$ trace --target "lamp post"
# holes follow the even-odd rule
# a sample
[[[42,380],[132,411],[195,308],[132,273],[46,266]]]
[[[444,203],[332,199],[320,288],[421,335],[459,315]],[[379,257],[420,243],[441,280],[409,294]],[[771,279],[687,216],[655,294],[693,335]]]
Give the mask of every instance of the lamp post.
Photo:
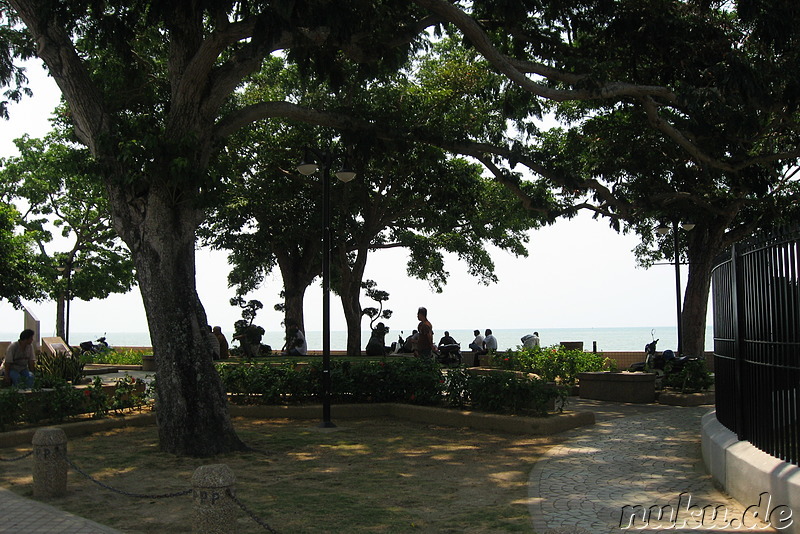
[[[68,346],[69,344],[69,335],[70,313],[70,304],[72,295],[71,292],[71,277],[73,272],[78,273],[83,269],[79,267],[72,268],[72,263],[64,267],[58,267],[57,270],[62,273],[65,273],[65,277],[67,282],[66,299],[65,325],[64,332],[64,340]]]
[[[680,270],[679,233],[679,224],[678,219],[673,219],[672,223],[674,258],[676,289],[677,330],[677,345],[676,356],[680,357],[682,352],[682,318]],[[655,230],[661,235],[665,235],[670,231],[670,227],[663,223]],[[695,227],[695,223],[685,222],[680,224],[684,230],[689,231]]]
[[[331,249],[330,236],[330,168],[333,160],[331,152],[322,152],[312,148],[308,148],[303,162],[297,166],[297,170],[307,177],[318,171],[321,165],[323,171],[322,175],[323,185],[323,256],[322,263],[323,297],[323,371],[322,379],[323,400],[323,410],[321,427],[335,427],[331,420],[331,403],[330,399],[331,389],[330,354],[330,253]],[[338,179],[343,182],[348,182],[355,178],[356,173],[346,168],[335,173]],[[313,155],[320,162],[320,166],[309,157]]]

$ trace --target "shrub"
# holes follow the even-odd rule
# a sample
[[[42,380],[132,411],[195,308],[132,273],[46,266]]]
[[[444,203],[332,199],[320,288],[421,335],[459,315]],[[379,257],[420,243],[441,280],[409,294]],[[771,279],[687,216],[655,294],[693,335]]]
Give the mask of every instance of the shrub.
[[[537,416],[546,416],[549,401],[563,396],[553,383],[548,384],[545,380],[522,377],[510,372],[506,373],[498,372],[469,377],[468,387],[473,407],[478,410],[501,413],[525,413]]]
[[[131,349],[109,349],[96,353],[83,355],[88,358],[90,363],[96,363],[120,365],[140,365],[144,362],[142,356],[148,352]]]
[[[704,359],[686,361],[683,367],[679,373],[675,373],[671,372],[672,363],[668,362],[665,367],[665,375],[663,383],[665,387],[680,389],[682,393],[691,392],[698,392],[707,390],[714,382],[713,378],[706,368],[706,363]]]
[[[509,351],[494,358],[493,363],[502,368],[537,374],[546,381],[572,386],[576,383],[578,374],[584,372],[600,371],[611,366],[611,361],[600,354],[585,352],[581,350],[566,350],[563,346],[558,345],[549,347],[523,348],[518,351]]]
[[[73,383],[77,383],[84,377],[84,363],[78,355],[70,352],[60,351],[54,354],[42,351],[38,353],[36,363],[36,378],[38,379],[40,387],[53,387],[61,381],[65,381]]]
[[[0,390],[0,431],[5,431],[6,426],[23,420],[23,396],[17,388],[5,388]]]

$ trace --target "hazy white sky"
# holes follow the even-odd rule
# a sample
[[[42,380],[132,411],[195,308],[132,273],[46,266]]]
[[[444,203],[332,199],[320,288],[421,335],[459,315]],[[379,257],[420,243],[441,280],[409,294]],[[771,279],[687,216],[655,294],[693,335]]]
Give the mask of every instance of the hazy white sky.
[[[409,330],[416,325],[416,308],[425,305],[437,329],[567,328],[641,326],[671,326],[676,324],[675,269],[667,265],[655,266],[648,270],[636,268],[632,250],[638,241],[636,236],[616,234],[603,220],[593,221],[587,214],[532,233],[528,258],[517,258],[498,250],[495,256],[498,285],[483,286],[467,275],[465,267],[453,257],[447,264],[451,279],[442,294],[435,294],[425,282],[408,277],[405,267],[406,253],[400,250],[373,252],[368,263],[366,277],[375,280],[380,288],[391,293],[387,306],[395,313],[387,323],[394,331]],[[126,295],[115,295],[103,301],[72,301],[70,321],[72,332],[147,332],[146,320],[138,289]],[[26,133],[34,137],[43,136],[49,129],[48,118],[59,99],[56,85],[35,64],[28,67],[35,97],[10,108],[11,119],[0,128],[0,158],[16,154],[12,140]],[[241,311],[228,305],[233,292],[227,286],[228,265],[224,254],[200,250],[197,257],[197,288],[211,324],[221,326],[229,332]],[[281,315],[272,310],[281,287],[280,275],[274,274],[261,289],[248,297],[263,301],[264,307],[255,322],[270,331],[280,329]],[[305,310],[306,330],[321,330],[321,287],[316,284],[307,291]],[[48,301],[27,305],[41,322],[43,336],[55,331],[55,304]],[[22,329],[22,314],[0,298],[0,331],[13,332]],[[334,294],[332,298],[332,331],[346,328],[340,304]],[[682,272],[682,283],[686,280],[685,268]],[[365,298],[363,306],[372,305]]]

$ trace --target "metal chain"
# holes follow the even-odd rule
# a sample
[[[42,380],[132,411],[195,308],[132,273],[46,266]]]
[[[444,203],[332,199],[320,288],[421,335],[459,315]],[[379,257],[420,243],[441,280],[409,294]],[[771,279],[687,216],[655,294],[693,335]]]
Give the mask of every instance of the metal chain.
[[[32,450],[20,456],[13,458],[0,458],[0,462],[9,462],[18,461],[26,458],[32,455],[33,454],[33,450]]]
[[[227,489],[226,493],[252,520],[269,532],[275,534],[279,533],[272,528],[263,520],[257,516],[250,510],[240,501],[238,499],[230,489]]]
[[[76,471],[92,482],[99,486],[119,494],[131,497],[140,498],[152,499],[169,498],[183,496],[190,494],[194,490],[190,489],[172,493],[154,495],[142,494],[138,494],[129,492],[115,488],[95,479],[90,475],[82,470],[69,459],[64,452],[63,456],[67,463]]]

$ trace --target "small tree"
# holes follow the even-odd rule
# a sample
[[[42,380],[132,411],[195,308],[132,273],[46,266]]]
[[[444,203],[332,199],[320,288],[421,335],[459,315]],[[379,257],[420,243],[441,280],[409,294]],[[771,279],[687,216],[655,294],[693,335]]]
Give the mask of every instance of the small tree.
[[[234,322],[234,339],[238,340],[245,355],[249,357],[256,357],[260,354],[261,341],[265,332],[264,328],[253,324],[258,311],[263,308],[263,304],[257,300],[252,300],[245,302],[241,295],[230,299],[230,305],[242,307],[242,319]]]
[[[369,279],[361,283],[361,287],[365,290],[365,295],[378,303],[378,308],[372,307],[367,307],[362,310],[362,314],[370,317],[370,329],[374,331],[374,324],[377,319],[390,319],[392,315],[392,310],[387,309],[383,310],[383,303],[389,300],[389,293],[385,291],[378,289],[375,281]]]

